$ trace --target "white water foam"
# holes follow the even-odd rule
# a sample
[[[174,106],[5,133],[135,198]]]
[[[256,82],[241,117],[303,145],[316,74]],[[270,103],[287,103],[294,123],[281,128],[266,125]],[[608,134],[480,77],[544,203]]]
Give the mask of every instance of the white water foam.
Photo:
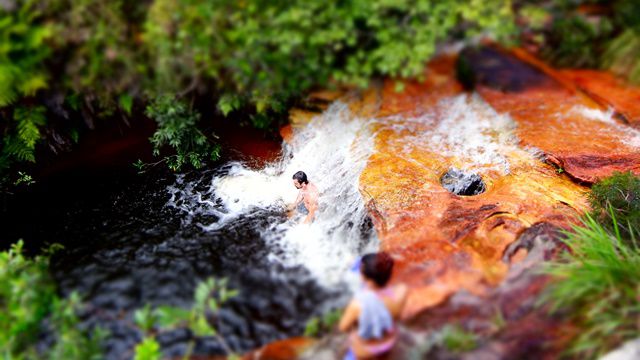
[[[373,149],[373,140],[368,128],[369,120],[355,117],[344,103],[335,102],[322,114],[316,117],[301,131],[295,134],[290,145],[286,145],[282,159],[259,170],[251,169],[238,162],[230,164],[227,174],[213,178],[210,190],[221,203],[223,210],[215,210],[212,202],[210,209],[221,219],[214,223],[201,225],[206,231],[213,231],[258,208],[284,210],[285,206],[295,200],[298,190],[293,186],[292,175],[299,170],[304,171],[319,190],[319,205],[315,221],[310,224],[303,224],[300,216],[285,222],[275,220],[266,228],[262,230],[262,236],[272,249],[269,260],[287,266],[305,266],[319,283],[328,287],[345,282],[355,285],[354,276],[347,270],[359,254],[377,249],[378,241],[374,231],[363,231],[362,227],[368,223],[368,213],[358,188],[360,175]],[[170,206],[181,206],[175,199],[186,196],[207,207],[197,191],[181,185],[173,188],[190,192],[173,197]]]
[[[417,148],[425,148],[443,155],[454,157],[461,162],[463,170],[480,171],[493,170],[508,174],[510,170],[508,154],[515,151],[522,151],[518,146],[518,140],[515,134],[516,124],[508,114],[499,114],[477,95],[461,95],[442,100],[434,109],[418,117],[410,119],[391,119],[400,123],[390,126],[397,132],[409,130],[410,135],[403,136],[400,140],[404,145],[404,151],[407,155]]]
[[[570,111],[574,113],[590,120],[599,121],[613,126],[612,127],[620,132],[624,133],[624,135],[621,139],[621,142],[632,147],[640,148],[640,131],[627,125],[622,124],[614,119],[613,117],[615,113],[614,109],[609,108],[605,111],[598,109],[591,108],[581,105],[573,107]]]

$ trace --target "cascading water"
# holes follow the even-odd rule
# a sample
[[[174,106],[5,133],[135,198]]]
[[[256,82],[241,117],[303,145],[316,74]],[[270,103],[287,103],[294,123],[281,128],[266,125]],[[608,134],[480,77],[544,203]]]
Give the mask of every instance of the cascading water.
[[[228,278],[230,287],[239,291],[239,296],[226,303],[216,318],[216,328],[235,352],[246,352],[272,341],[303,334],[307,319],[344,305],[358,276],[348,270],[358,255],[377,249],[377,238],[358,188],[360,174],[372,150],[372,137],[369,131],[370,120],[353,116],[346,104],[336,103],[314,119],[285,146],[281,159],[257,171],[236,161],[211,169],[178,175],[168,174],[159,167],[141,175],[114,172],[88,180],[82,177],[74,184],[67,177],[58,185],[44,184],[16,217],[29,222],[12,222],[16,234],[29,234],[26,239],[61,242],[65,247],[52,258],[51,271],[63,296],[78,291],[87,305],[81,316],[85,327],[99,326],[110,333],[105,342],[105,357],[110,360],[132,359],[134,347],[143,335],[133,322],[133,313],[147,304],[191,307],[195,285],[208,277]],[[320,190],[317,218],[311,225],[301,224],[301,216],[287,219],[285,205],[298,195],[290,177],[298,170],[304,170]],[[191,339],[189,331],[175,330],[157,336],[166,357],[180,357]],[[220,354],[225,351],[213,338],[196,341],[194,354]],[[31,205],[39,211],[34,216]]]
[[[622,124],[614,119],[615,112],[612,108],[605,111],[598,109],[589,108],[584,106],[574,106],[570,112],[591,120],[601,122],[610,125],[619,133],[615,134],[620,137],[620,141],[625,144],[640,149],[640,130],[634,128],[630,126]]]
[[[320,192],[318,208],[315,220],[310,224],[303,224],[299,215],[283,222],[281,218],[273,218],[266,227],[260,229],[261,236],[271,249],[268,256],[270,261],[287,267],[304,266],[316,281],[327,287],[335,286],[348,280],[348,269],[356,257],[366,251],[377,249],[377,239],[368,218],[364,202],[358,189],[359,176],[372,150],[372,139],[368,131],[366,120],[353,117],[346,104],[337,102],[321,115],[316,117],[286,146],[281,160],[260,170],[251,169],[238,162],[229,164],[228,171],[214,178],[205,196],[208,200],[203,200],[203,194],[186,186],[172,188],[173,196],[168,205],[181,208],[191,217],[194,211],[208,211],[220,218],[215,221],[200,224],[205,231],[215,231],[259,209],[267,209],[284,213],[286,205],[296,200],[297,192],[292,182],[292,175],[299,170],[305,171],[311,182],[317,186]]]
[[[396,119],[402,126],[395,126],[397,132],[410,130],[409,135],[402,136],[399,141],[402,145],[403,152],[407,154],[420,149],[427,149],[442,155],[454,157],[463,162],[464,170],[484,171],[493,170],[506,174],[510,173],[510,168],[507,154],[518,150],[517,139],[514,132],[517,124],[506,114],[499,114],[481,99],[476,93],[472,95],[460,95],[442,100],[434,109],[418,117],[409,119],[403,118]]]

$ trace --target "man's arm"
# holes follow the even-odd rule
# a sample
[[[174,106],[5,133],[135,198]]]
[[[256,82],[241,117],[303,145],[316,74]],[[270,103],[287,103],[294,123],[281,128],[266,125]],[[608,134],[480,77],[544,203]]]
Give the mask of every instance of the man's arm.
[[[291,204],[286,208],[290,211],[293,210],[303,201],[304,197],[302,191],[299,191],[298,195],[296,199],[293,204]]]

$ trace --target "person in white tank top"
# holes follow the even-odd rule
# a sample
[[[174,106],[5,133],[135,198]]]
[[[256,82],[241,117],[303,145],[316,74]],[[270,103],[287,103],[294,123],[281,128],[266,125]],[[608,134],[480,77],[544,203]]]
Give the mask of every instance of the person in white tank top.
[[[380,252],[364,255],[360,261],[360,271],[363,282],[363,287],[355,295],[345,310],[339,324],[340,331],[350,332],[349,341],[351,346],[344,359],[349,360],[364,359],[375,359],[389,352],[393,347],[397,338],[397,327],[393,322],[399,318],[406,301],[408,291],[406,286],[402,284],[392,286],[388,286],[394,264],[393,259],[386,253]]]

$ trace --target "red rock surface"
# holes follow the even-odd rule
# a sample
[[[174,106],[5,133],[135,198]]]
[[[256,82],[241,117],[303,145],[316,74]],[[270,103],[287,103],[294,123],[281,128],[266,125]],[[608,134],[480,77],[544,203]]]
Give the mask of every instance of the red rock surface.
[[[371,130],[375,137],[374,150],[360,178],[360,186],[381,241],[381,246],[398,260],[392,281],[407,283],[411,289],[409,302],[404,315],[414,340],[402,341],[394,354],[419,346],[418,333],[439,328],[445,324],[458,323],[490,340],[463,358],[515,358],[530,356],[543,359],[554,359],[561,349],[562,341],[573,331],[569,325],[559,323],[534,304],[548,279],[537,275],[534,269],[558,250],[557,229],[569,227],[588,208],[584,183],[590,183],[617,170],[631,170],[640,174],[640,158],[627,125],[619,118],[595,119],[609,106],[624,114],[626,119],[637,119],[633,92],[599,72],[587,81],[576,73],[556,71],[523,53],[510,54],[491,48],[485,49],[465,54],[475,74],[475,88],[481,99],[465,93],[455,74],[456,56],[444,56],[432,61],[425,72],[425,82],[405,82],[403,92],[396,92],[396,82],[390,79],[350,100],[352,111],[358,116],[378,119]],[[513,122],[514,143],[500,142],[505,129],[482,129],[489,141],[498,144],[499,153],[508,164],[508,170],[481,164],[474,167],[486,183],[486,192],[475,196],[457,196],[443,188],[439,179],[450,167],[469,168],[469,158],[455,148],[443,149],[434,146],[433,132],[452,116],[447,107],[452,98],[466,105],[469,111],[475,111],[479,122],[508,114]],[[307,345],[297,340],[270,346],[274,360],[298,353]],[[463,136],[471,136],[462,128],[450,128]],[[496,313],[504,320],[504,325],[496,326]],[[319,343],[316,348],[328,347]]]
[[[411,284],[412,292],[405,315],[411,316],[440,303],[453,293],[463,289],[480,295],[501,282],[509,267],[502,259],[505,249],[527,228],[535,223],[544,222],[566,227],[586,206],[584,199],[584,189],[525,151],[516,149],[507,154],[511,168],[508,175],[489,169],[482,174],[488,188],[485,193],[473,197],[456,196],[442,187],[439,179],[449,167],[464,164],[464,159],[440,153],[424,146],[417,146],[407,150],[408,143],[438,125],[443,119],[436,105],[443,100],[464,94],[455,77],[455,57],[437,59],[429,65],[424,83],[407,83],[405,93],[396,93],[392,80],[386,82],[381,91],[378,117],[399,116],[401,120],[381,122],[377,125],[375,150],[360,178],[361,190],[376,209],[376,227],[382,241],[382,248],[394,254],[399,260],[394,280]],[[435,111],[434,122],[408,123],[411,117]]]
[[[548,158],[550,162],[563,169],[576,180],[592,183],[617,171],[630,170],[640,175],[640,137],[632,128],[613,118],[607,118],[597,102],[574,88],[566,85],[561,74],[555,74],[547,68],[536,67],[536,63],[528,63],[497,49],[487,47],[465,55],[477,75],[476,91],[497,111],[510,114],[518,124],[517,134],[523,146],[528,146],[541,150]],[[596,78],[590,82],[592,88],[598,88]]]
[[[606,108],[612,108],[616,110],[614,116],[619,120],[637,129],[640,129],[640,87],[628,85],[625,81],[607,72],[590,70],[570,70],[561,70],[561,74],[596,101]]]
[[[251,360],[255,359],[266,360],[289,360],[298,358],[303,352],[316,343],[315,339],[304,337],[298,337],[271,343],[256,351],[250,353],[242,357],[243,360]]]

